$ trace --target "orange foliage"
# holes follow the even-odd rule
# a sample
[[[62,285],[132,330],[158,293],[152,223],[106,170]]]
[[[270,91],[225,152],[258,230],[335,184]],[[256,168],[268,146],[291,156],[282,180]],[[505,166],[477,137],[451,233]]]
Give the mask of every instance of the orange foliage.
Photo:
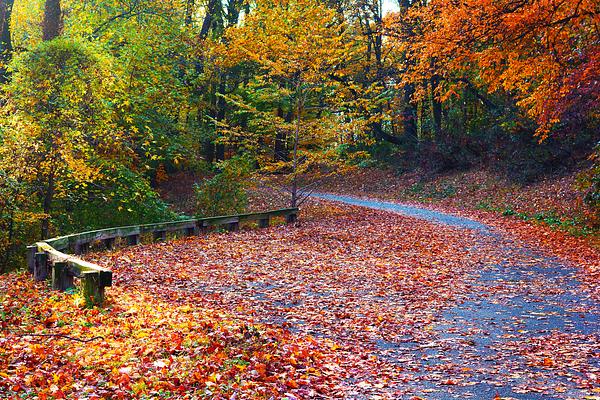
[[[434,0],[425,6],[412,8],[410,12],[390,17],[388,23],[391,35],[404,44],[403,48],[411,62],[407,64],[411,71],[406,78],[415,81],[436,75],[442,78],[445,84],[438,96],[442,97],[451,95],[468,80],[473,84],[486,87],[489,92],[504,91],[515,96],[519,105],[539,123],[538,136],[545,139],[553,126],[560,122],[598,116],[600,89],[600,47],[599,42],[600,4],[595,0],[566,1],[562,0],[468,0],[457,2],[442,0]]]

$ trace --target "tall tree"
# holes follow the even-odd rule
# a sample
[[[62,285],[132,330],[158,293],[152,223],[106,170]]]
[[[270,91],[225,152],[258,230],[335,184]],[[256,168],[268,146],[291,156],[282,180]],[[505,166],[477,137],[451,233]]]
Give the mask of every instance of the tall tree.
[[[12,51],[13,51],[10,27],[12,11],[14,0],[0,0],[0,30],[1,28],[0,37],[0,83],[5,83],[7,80],[7,65],[10,61],[12,57]]]
[[[48,238],[51,224],[56,197],[65,196],[65,188],[71,186],[88,185],[101,175],[100,165],[105,156],[123,150],[123,146],[115,146],[121,135],[115,130],[111,120],[111,110],[107,105],[106,99],[109,95],[113,82],[110,72],[111,59],[81,43],[60,39],[41,43],[34,49],[19,56],[14,63],[15,72],[6,90],[9,95],[4,110],[9,117],[6,123],[0,154],[0,169],[7,170],[20,181],[25,181],[37,189],[44,216],[41,227],[41,237]]]
[[[511,0],[467,0],[459,2],[432,0],[425,7],[413,8],[414,20],[420,21],[422,33],[409,40],[409,48],[419,62],[412,69],[415,80],[436,76],[445,78],[440,83],[440,97],[448,99],[464,90],[488,108],[493,106],[484,92],[509,94],[515,96],[519,106],[538,123],[538,135],[544,139],[557,124],[583,120],[597,113],[600,102],[600,53],[598,23],[600,16],[600,3],[596,0],[579,0],[575,2],[556,0],[515,1]]]
[[[337,12],[325,6],[317,0],[263,0],[258,3],[256,8],[245,18],[243,26],[227,31],[228,55],[234,59],[255,63],[262,72],[264,81],[279,87],[281,96],[289,97],[294,118],[292,132],[292,158],[288,166],[291,171],[291,206],[295,208],[302,199],[303,191],[299,186],[299,176],[310,168],[309,160],[316,158],[325,161],[324,157],[319,157],[317,151],[311,154],[301,147],[307,143],[303,138],[310,138],[309,142],[314,144],[319,134],[325,135],[327,131],[322,124],[311,125],[306,123],[305,119],[309,114],[309,99],[313,96],[319,97],[333,94],[330,76],[342,74],[340,67],[349,56],[351,44],[345,41],[345,28],[338,21]]]
[[[62,16],[61,5],[60,0],[46,0],[44,8],[44,14],[42,26],[42,38],[45,42],[53,39],[61,35],[62,27]]]

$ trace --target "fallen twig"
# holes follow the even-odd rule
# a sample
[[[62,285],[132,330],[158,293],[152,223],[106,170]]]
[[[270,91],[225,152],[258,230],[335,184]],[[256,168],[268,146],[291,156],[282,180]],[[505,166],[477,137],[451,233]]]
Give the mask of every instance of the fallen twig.
[[[104,337],[100,336],[93,337],[89,339],[82,339],[66,335],[60,334],[17,334],[17,336],[22,337],[28,336],[35,337],[51,337],[62,338],[76,341],[84,343],[87,343],[96,340],[100,339],[104,340]]]

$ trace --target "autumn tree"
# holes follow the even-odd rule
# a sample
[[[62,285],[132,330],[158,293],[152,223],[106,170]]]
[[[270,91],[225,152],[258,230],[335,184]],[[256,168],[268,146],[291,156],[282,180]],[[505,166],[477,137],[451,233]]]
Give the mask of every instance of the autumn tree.
[[[249,13],[249,3],[242,0],[209,0],[203,14],[197,35],[197,50],[195,64],[197,77],[194,93],[198,103],[197,121],[205,160],[210,163],[225,159],[225,145],[218,140],[217,126],[225,120],[230,110],[223,96],[231,93],[239,83],[247,79],[236,67],[216,64],[213,59],[213,49],[218,49],[223,43],[225,30],[238,25],[242,11]]]
[[[14,0],[0,0],[0,83],[5,83],[7,80],[7,66],[12,56],[13,47],[12,42],[10,24],[11,26],[12,7],[13,9]]]
[[[18,56],[12,66],[13,76],[7,88],[7,103],[4,109],[6,119],[0,151],[0,168],[11,173],[13,177],[20,181],[28,182],[35,187],[40,199],[41,208],[45,216],[42,221],[41,236],[46,239],[50,232],[50,222],[53,215],[53,204],[56,198],[67,196],[67,185],[88,185],[99,177],[101,173],[98,162],[116,150],[121,139],[119,132],[114,130],[110,113],[106,100],[110,96],[113,79],[110,73],[111,59],[89,46],[69,40],[57,39],[40,44],[36,49]]]
[[[322,122],[307,123],[309,98],[316,96],[323,100],[334,95],[332,75],[341,75],[345,59],[351,54],[351,42],[346,40],[344,25],[340,23],[336,11],[315,0],[267,0],[258,2],[255,9],[244,20],[243,26],[230,29],[226,35],[229,61],[236,60],[253,63],[259,68],[261,76],[257,89],[262,90],[269,87],[276,88],[279,96],[289,98],[293,117],[293,132],[291,136],[291,160],[289,166],[291,173],[291,207],[297,206],[303,194],[298,185],[300,173],[308,171],[310,155],[302,149],[303,145],[310,145],[310,139],[304,143],[303,134],[308,138],[318,138],[319,134],[326,135],[327,130]]]
[[[515,95],[519,106],[538,123],[537,133],[541,139],[546,138],[554,125],[571,120],[580,120],[597,114],[600,86],[596,78],[600,73],[597,23],[600,7],[597,1],[579,1],[575,3],[553,0],[538,0],[530,2],[496,1],[466,1],[458,3],[433,0],[426,7],[416,10],[414,17],[421,21],[423,31],[419,38],[409,45],[413,53],[419,55],[419,63],[415,70],[425,76],[440,76],[445,86],[437,94],[442,97],[456,91],[458,86],[493,92],[503,91]],[[467,80],[472,71],[476,71],[477,80]]]

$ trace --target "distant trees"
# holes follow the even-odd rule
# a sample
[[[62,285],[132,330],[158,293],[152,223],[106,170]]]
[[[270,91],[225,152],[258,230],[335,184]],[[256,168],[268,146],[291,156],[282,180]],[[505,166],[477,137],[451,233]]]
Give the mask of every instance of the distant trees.
[[[559,130],[571,121],[582,121],[595,114],[600,96],[600,84],[597,78],[600,74],[600,49],[598,45],[598,19],[600,15],[600,4],[593,0],[567,2],[556,0],[537,0],[528,2],[467,0],[459,3],[442,0],[433,0],[423,7],[414,7],[407,18],[391,27],[394,32],[402,30],[401,26],[418,23],[419,31],[413,38],[401,37],[406,43],[407,49],[414,55],[413,80],[436,76],[442,78],[438,97],[445,98],[463,89],[514,96],[518,106],[537,122],[537,134],[544,140],[554,128]]]

